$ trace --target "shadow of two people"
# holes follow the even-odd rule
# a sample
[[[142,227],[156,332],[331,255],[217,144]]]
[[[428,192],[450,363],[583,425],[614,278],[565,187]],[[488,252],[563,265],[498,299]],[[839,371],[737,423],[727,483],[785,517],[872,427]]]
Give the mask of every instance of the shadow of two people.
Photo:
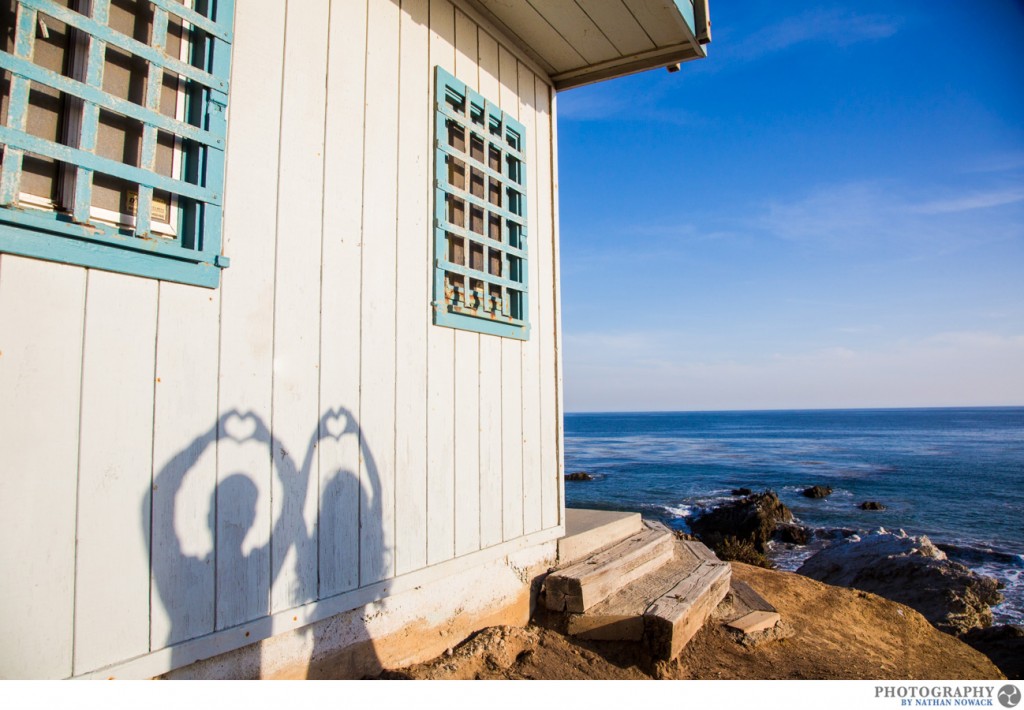
[[[360,561],[359,539],[371,525],[381,525],[381,487],[378,470],[355,416],[343,407],[324,412],[311,436],[301,463],[296,462],[258,414],[233,410],[221,415],[211,428],[194,439],[164,464],[142,502],[143,535],[151,536],[151,574],[163,610],[162,625],[167,625],[164,645],[173,648],[171,666],[176,669],[198,660],[197,650],[185,642],[245,623],[254,642],[271,636],[271,591],[293,549],[295,569],[287,603],[295,607],[320,599],[324,577],[346,580],[348,589],[358,586]],[[186,480],[207,450],[213,446],[255,446],[272,461],[278,484],[274,489],[276,516],[260,544],[246,546],[260,515],[261,493],[252,473],[234,471],[216,484],[210,494],[206,520],[212,545],[206,554],[187,554],[175,522],[182,513],[178,499]],[[340,442],[346,437],[355,437],[365,478],[361,483],[358,472],[339,467],[330,474],[318,494],[317,517],[312,523],[304,515],[318,448],[326,438]],[[263,671],[256,648],[232,671],[244,677],[260,677]],[[340,569],[337,555],[321,556],[321,544],[330,549],[342,546],[355,551],[355,569]],[[326,642],[315,630],[311,663],[317,663]],[[342,590],[329,588],[327,596]],[[160,634],[155,622],[153,638]],[[368,667],[380,666],[371,659]],[[380,555],[389,555],[385,545]]]

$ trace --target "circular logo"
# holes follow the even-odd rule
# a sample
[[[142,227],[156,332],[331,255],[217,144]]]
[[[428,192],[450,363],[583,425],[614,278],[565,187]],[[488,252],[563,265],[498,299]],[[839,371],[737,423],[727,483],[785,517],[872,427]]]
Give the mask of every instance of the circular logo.
[[[1003,707],[1010,708],[1016,707],[1020,703],[1021,697],[1021,692],[1015,685],[1007,684],[1000,688],[997,695],[998,701]]]

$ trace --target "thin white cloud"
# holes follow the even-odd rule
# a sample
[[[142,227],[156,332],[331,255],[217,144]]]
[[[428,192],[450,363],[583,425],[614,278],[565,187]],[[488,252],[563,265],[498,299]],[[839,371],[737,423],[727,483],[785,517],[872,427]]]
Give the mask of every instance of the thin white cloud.
[[[817,9],[808,11],[766,27],[748,36],[735,45],[734,56],[747,60],[754,59],[807,42],[823,42],[843,47],[862,42],[888,38],[896,33],[900,26],[900,21],[890,16],[875,14],[860,14],[847,9]]]
[[[1024,151],[1013,152],[1009,152],[988,156],[978,159],[972,164],[965,167],[963,172],[968,173],[992,173],[1016,171],[1024,169]]]
[[[980,244],[1024,237],[1024,227],[1019,209],[1009,215],[985,210],[1024,203],[1024,188],[997,186],[963,195],[940,189],[922,195],[919,188],[907,188],[895,182],[853,182],[822,187],[790,200],[775,200],[762,205],[746,222],[749,227],[776,238],[843,252],[878,250],[883,246],[887,257],[916,258],[953,253],[967,246],[977,248]]]
[[[846,244],[853,238],[869,236],[881,226],[890,223],[896,207],[889,194],[879,184],[858,182],[820,188],[804,196],[788,201],[776,200],[765,205],[762,212],[753,219],[753,225],[781,238],[794,241],[807,241],[821,243]]]
[[[944,214],[996,207],[1014,203],[1024,201],[1024,187],[1018,188],[975,193],[960,197],[932,201],[909,207],[909,211],[920,214]]]
[[[610,82],[576,89],[559,98],[558,111],[559,120],[580,122],[615,121],[622,123],[657,123],[681,126],[695,126],[701,124],[706,120],[696,112],[661,105],[660,101],[666,90],[646,90],[643,94],[614,82]]]

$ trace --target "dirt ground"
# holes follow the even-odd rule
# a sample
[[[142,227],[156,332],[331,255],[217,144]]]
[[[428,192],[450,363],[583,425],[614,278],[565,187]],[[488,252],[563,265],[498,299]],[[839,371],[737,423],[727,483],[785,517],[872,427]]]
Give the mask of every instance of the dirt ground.
[[[483,630],[434,661],[383,674],[382,678],[441,679],[983,679],[1004,678],[988,658],[951,636],[939,631],[912,609],[868,593],[826,585],[795,574],[757,568],[733,562],[733,578],[745,581],[776,607],[782,615],[783,622],[768,638],[741,640],[714,618],[693,638],[678,659],[669,663],[652,661],[637,645],[626,642],[585,642],[568,637],[551,628],[533,625],[526,628],[494,627]],[[728,613],[728,601],[716,613],[719,617]]]

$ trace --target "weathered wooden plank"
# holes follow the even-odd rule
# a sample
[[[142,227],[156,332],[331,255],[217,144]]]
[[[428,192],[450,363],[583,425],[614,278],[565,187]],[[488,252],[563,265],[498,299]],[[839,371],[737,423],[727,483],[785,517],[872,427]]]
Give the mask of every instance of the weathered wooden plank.
[[[652,654],[664,660],[674,659],[701,627],[728,592],[732,568],[726,563],[711,564],[704,562],[699,567],[663,596],[651,604],[645,614],[645,639]]]
[[[455,464],[455,520],[454,525],[455,555],[462,555],[480,549],[480,493],[481,489],[480,468],[480,373],[479,368],[480,354],[479,341],[482,336],[464,331],[455,331],[455,437],[454,442]]]
[[[0,546],[0,565],[7,583],[0,584],[0,622],[6,641],[0,644],[0,678],[63,678],[71,675],[75,576],[75,511],[77,484],[81,371],[86,269],[0,254],[0,411],[0,449],[4,456],[4,475],[0,476],[0,529],[6,544]]]
[[[553,248],[552,260],[552,273],[554,281],[553,309],[554,327],[554,384],[555,410],[554,427],[556,432],[555,441],[555,471],[557,499],[556,506],[560,524],[564,515],[564,437],[563,412],[562,330],[561,321],[559,222],[558,208],[559,200],[557,133],[557,104],[555,91],[549,91],[551,112],[550,130],[552,198],[549,204],[552,210],[551,215],[552,244]],[[552,348],[545,348],[545,352],[550,352]]]
[[[537,166],[535,183],[537,194],[534,211],[537,217],[537,224],[531,244],[532,251],[531,258],[538,263],[538,277],[532,289],[531,298],[537,302],[538,316],[530,337],[536,339],[539,355],[540,414],[540,466],[542,509],[542,527],[546,529],[559,524],[561,500],[559,494],[561,482],[557,435],[560,422],[556,392],[555,349],[555,326],[556,308],[554,276],[557,270],[553,255],[552,202],[555,198],[552,182],[552,147],[550,87],[538,78],[535,82],[536,127],[535,131],[536,155],[535,162]]]
[[[569,613],[568,629],[571,634],[590,639],[617,640],[638,640],[642,637],[656,658],[673,659],[701,627],[728,591],[731,571],[727,564],[720,562],[710,563],[681,541],[673,541],[671,557],[658,567],[638,576],[582,613]],[[586,563],[579,566],[585,571]]]
[[[427,561],[427,333],[431,325],[428,293],[432,282],[429,268],[433,233],[429,218],[431,214],[433,153],[431,146],[433,111],[429,100],[432,69],[429,60],[429,2],[425,0],[406,0],[402,7],[399,151],[397,289],[397,319],[396,346],[398,370],[396,376],[396,440],[395,539],[396,573],[401,574],[424,567]]]
[[[367,23],[364,195],[373,196],[363,201],[362,261],[361,380],[360,422],[362,429],[361,483],[366,503],[360,511],[360,586],[393,576],[395,408],[395,330],[397,167],[399,47],[398,43],[400,10],[395,3],[378,3],[369,4]]]
[[[154,376],[158,281],[90,270],[88,277],[82,374],[75,627],[75,674],[82,673],[150,650],[150,494],[152,467]]]
[[[584,10],[573,0],[544,0],[533,5],[544,19],[551,26],[590,64],[605,61],[619,57],[620,53]],[[605,4],[613,5],[616,3],[605,0]]]
[[[632,582],[663,565],[673,557],[673,535],[661,531],[645,530],[572,566],[551,574],[545,581],[548,608],[554,610],[564,609],[571,612],[584,612]]]
[[[239,501],[242,487],[234,484],[218,487],[216,461],[218,432],[217,381],[219,291],[161,282],[159,292],[154,405],[151,568],[153,613],[150,634],[151,647],[155,649],[212,632],[215,628],[215,559],[231,563],[241,557],[241,538],[235,546],[228,543],[211,526],[223,520],[215,509],[218,500]],[[227,595],[244,590],[222,590]]]
[[[645,623],[642,615],[594,615],[586,614],[570,614],[567,623],[567,634],[589,640],[634,641],[642,641]]]
[[[427,563],[434,564],[449,559],[454,555],[454,521],[455,509],[454,486],[454,330],[431,324],[428,329],[428,417],[427,421],[428,463],[427,504]],[[438,65],[454,75],[455,69],[455,11],[449,0],[430,0],[430,66]],[[427,293],[428,303],[434,296],[429,287]],[[432,73],[431,84],[433,97],[434,78]]]
[[[553,67],[556,73],[587,64],[586,60],[544,18],[533,5],[526,2],[512,2],[493,0],[482,0],[482,4],[501,22],[508,27],[520,28],[520,36],[527,46],[534,47],[545,46],[545,52],[537,52],[542,60]]]
[[[520,340],[503,339],[501,345],[501,372],[502,392],[501,415],[502,445],[503,535],[507,541],[523,534],[523,515],[524,511],[523,490],[522,394],[521,355]]]
[[[221,328],[218,411],[227,430],[217,445],[217,475],[221,481],[236,473],[245,476],[255,487],[257,500],[248,545],[269,551],[263,561],[241,564],[239,559],[218,559],[216,571],[217,600],[215,625],[221,630],[269,614],[272,465],[270,442],[255,439],[257,425],[268,433],[271,421],[274,332],[275,327],[274,294],[281,89],[284,43],[285,5],[276,3],[260,12],[239,12],[235,22],[236,38],[233,48],[232,104],[239,106],[263,106],[264,110],[247,112],[244,120],[231,120],[228,125],[228,140],[233,149],[226,155],[226,194],[224,222],[224,253],[245,267],[224,270],[221,286]],[[218,518],[240,522],[250,513],[241,500],[218,499]]]
[[[696,540],[685,540],[681,543],[688,548],[691,552],[701,558],[703,561],[711,563],[718,563],[722,561],[705,545],[701,542]]]
[[[577,3],[595,24],[599,25],[607,38],[621,55],[629,55],[654,49],[654,44],[637,21],[622,2],[618,0],[576,0]]]
[[[680,16],[674,0],[622,0],[636,20],[655,44],[660,47],[677,44],[681,30],[690,33],[684,21]]]
[[[530,533],[541,529],[543,524],[540,374],[540,340],[536,331],[540,318],[540,299],[537,292],[540,281],[541,264],[538,258],[536,243],[538,236],[538,174],[541,168],[537,162],[536,137],[537,119],[535,89],[535,75],[524,65],[518,62],[519,115],[526,132],[524,151],[527,164],[526,202],[527,206],[527,239],[529,254],[527,262],[528,296],[528,316],[531,327],[531,338],[521,344],[522,406],[524,533]]]
[[[320,471],[320,517],[318,526],[320,599],[359,587],[360,440],[362,435],[357,416],[360,411],[360,390],[363,186],[365,66],[367,18],[365,2],[344,9],[332,8],[330,22],[324,176],[324,194],[330,196],[323,205],[323,231],[321,301],[320,398],[322,414],[330,419],[322,422],[321,441],[318,451]]]
[[[278,611],[296,606],[317,597],[317,542],[314,534],[318,502],[316,498],[318,467],[314,449],[319,418],[320,306],[324,133],[329,4],[326,0],[311,0],[287,5],[281,123],[276,256],[273,407],[273,508],[274,524],[271,541],[271,610]]]
[[[483,335],[458,329],[454,334],[455,350],[455,370],[454,374],[455,396],[454,413],[455,495],[454,549],[457,556],[477,550],[480,546],[480,399],[479,342]],[[455,75],[472,89],[479,90],[477,25],[463,13],[456,9],[455,20]]]
[[[700,567],[701,561],[686,548],[675,542],[673,555],[665,564],[630,583],[583,613],[572,613],[568,615],[568,630],[570,634],[590,639],[638,641],[642,638],[645,624],[644,615],[651,603],[659,598]]]
[[[771,611],[755,610],[748,613],[738,618],[726,623],[727,627],[734,629],[744,634],[752,634],[767,630],[776,626],[781,619],[781,615],[777,612]]]
[[[775,607],[745,582],[738,580],[732,580],[730,589],[735,599],[737,607],[745,611],[754,611],[774,612],[778,611]]]
[[[502,433],[503,531],[504,539],[509,540],[522,534],[524,525],[522,406],[523,395],[522,374],[522,340],[502,339]],[[518,61],[506,50],[499,45],[499,104],[504,110],[518,119]]]
[[[479,359],[480,385],[479,459],[480,463],[480,516],[481,546],[486,547],[495,545],[503,541],[502,438],[501,338],[491,335],[481,335]],[[489,100],[496,101],[500,94],[498,42],[486,32],[479,32],[478,41],[480,94]]]

